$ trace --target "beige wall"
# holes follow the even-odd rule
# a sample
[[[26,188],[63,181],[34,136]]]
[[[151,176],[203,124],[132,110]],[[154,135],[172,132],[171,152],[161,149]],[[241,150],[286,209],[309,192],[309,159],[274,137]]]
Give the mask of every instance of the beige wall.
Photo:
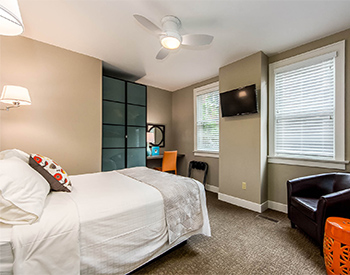
[[[346,40],[346,46],[345,55],[346,61],[345,90],[346,94],[345,99],[345,107],[346,113],[345,117],[346,133],[345,146],[346,150],[344,159],[349,160],[350,156],[350,83],[350,29],[345,31],[344,31],[319,40],[307,44],[284,52],[270,57],[268,62],[271,63],[287,58],[324,46],[343,40]],[[286,180],[302,176],[329,172],[337,170],[297,166],[277,164],[268,164],[268,188],[269,200],[286,204],[287,202]],[[346,171],[350,173],[350,166],[347,165]]]
[[[260,98],[259,107],[259,113],[242,116],[227,117],[220,119],[220,147],[219,176],[220,180],[219,189],[219,193],[261,204],[267,200],[266,171],[266,166],[267,126],[266,122],[267,114],[266,89],[266,82],[267,76],[266,72],[267,58],[261,51],[255,54],[221,68],[219,74],[220,92],[223,92],[245,86],[255,84]],[[242,190],[242,182],[246,182],[246,190]]]
[[[148,85],[147,90],[147,123],[156,124],[160,124],[165,125],[165,147],[160,147],[160,153],[163,153],[164,150],[171,150],[175,149],[173,146],[172,121],[172,93],[168,91],[157,88]]]
[[[0,150],[17,148],[29,153],[38,153],[52,158],[64,168],[68,174],[74,174],[101,171],[101,117],[102,61],[60,48],[23,37],[8,37],[0,36],[1,49],[0,72],[0,85],[2,90],[3,85],[10,84],[28,87],[32,101],[32,106],[24,106],[8,112],[1,111],[0,126],[0,133],[1,139]]]
[[[218,81],[218,77],[213,78],[173,92],[172,97],[172,128],[174,149],[177,149],[179,153],[185,154],[185,157],[178,160],[178,169],[179,174],[187,176],[189,162],[192,160],[203,161],[208,163],[209,167],[207,179],[207,183],[214,186],[219,186],[219,177],[218,168],[219,162],[218,158],[204,157],[195,157],[193,152],[194,150],[194,116],[193,89],[211,83]]]

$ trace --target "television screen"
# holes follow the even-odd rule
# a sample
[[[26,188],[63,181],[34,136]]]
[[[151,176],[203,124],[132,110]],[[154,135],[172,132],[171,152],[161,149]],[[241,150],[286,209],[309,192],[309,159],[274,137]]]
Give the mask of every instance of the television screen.
[[[250,114],[259,112],[258,111],[257,107],[256,88],[255,84],[248,86],[242,88],[236,89],[222,93],[220,93],[220,102],[222,114],[222,117]]]

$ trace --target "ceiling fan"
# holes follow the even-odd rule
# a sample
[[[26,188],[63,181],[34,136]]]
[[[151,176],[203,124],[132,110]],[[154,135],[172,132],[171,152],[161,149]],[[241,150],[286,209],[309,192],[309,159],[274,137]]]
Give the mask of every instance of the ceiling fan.
[[[162,29],[143,16],[142,15],[134,14],[134,17],[139,23],[152,32],[158,35],[161,43],[162,47],[156,56],[156,59],[161,60],[165,58],[169,54],[171,50],[174,50],[180,47],[180,45],[191,46],[200,46],[209,45],[212,41],[214,37],[210,35],[202,34],[188,34],[182,35],[178,32],[181,26],[181,21],[176,17],[171,15],[165,16],[161,19]]]

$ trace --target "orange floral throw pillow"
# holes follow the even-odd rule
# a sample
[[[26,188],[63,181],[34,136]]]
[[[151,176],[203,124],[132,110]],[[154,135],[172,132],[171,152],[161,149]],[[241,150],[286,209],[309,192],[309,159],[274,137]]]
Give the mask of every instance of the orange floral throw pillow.
[[[66,172],[56,163],[51,159],[47,157],[42,156],[38,154],[31,154],[29,160],[29,165],[44,177],[51,186],[51,190],[56,191],[60,191],[71,192],[72,188],[70,180]]]

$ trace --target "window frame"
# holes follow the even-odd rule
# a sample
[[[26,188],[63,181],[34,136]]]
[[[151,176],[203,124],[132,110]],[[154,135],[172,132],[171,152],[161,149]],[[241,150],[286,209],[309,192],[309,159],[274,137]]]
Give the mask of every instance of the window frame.
[[[340,41],[333,44],[304,53],[296,56],[272,63],[269,66],[269,151],[268,162],[273,163],[293,165],[326,168],[345,170],[345,165],[350,162],[345,160],[345,41]],[[275,72],[287,67],[293,68],[293,66],[297,66],[297,63],[301,63],[307,66],[309,62],[325,55],[332,53],[332,52],[336,52],[335,63],[335,104],[334,123],[335,145],[334,152],[336,156],[332,159],[325,159],[309,157],[292,157],[280,155],[276,155],[275,150],[275,87]]]
[[[197,96],[200,95],[216,91],[220,94],[219,89],[219,81],[218,81],[211,83],[194,89],[193,92],[194,115],[194,152],[193,150],[194,156],[208,157],[219,158],[219,149],[218,151],[214,151],[198,150],[197,147]],[[218,106],[219,110],[219,114],[220,112],[220,106]],[[220,124],[218,121],[218,125]]]

